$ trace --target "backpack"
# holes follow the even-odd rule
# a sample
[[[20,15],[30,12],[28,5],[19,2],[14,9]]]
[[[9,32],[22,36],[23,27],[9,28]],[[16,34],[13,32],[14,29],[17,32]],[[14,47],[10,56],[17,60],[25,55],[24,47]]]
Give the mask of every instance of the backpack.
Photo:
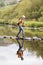
[[[17,25],[19,25],[19,22],[17,22]]]
[[[23,22],[19,20],[17,23],[18,27],[20,23],[21,23]]]

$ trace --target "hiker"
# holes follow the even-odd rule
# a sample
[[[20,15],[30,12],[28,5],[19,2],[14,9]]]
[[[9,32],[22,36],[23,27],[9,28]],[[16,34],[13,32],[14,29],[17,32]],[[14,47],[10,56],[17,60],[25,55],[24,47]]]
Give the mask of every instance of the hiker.
[[[19,48],[17,52],[18,58],[21,58],[21,60],[25,59],[23,57],[23,51],[25,50],[22,50],[24,44],[24,40],[22,40],[22,46],[20,43],[19,39],[17,39],[18,45],[19,43]]]
[[[15,36],[18,37],[18,36],[22,30],[22,35],[24,39],[24,30],[23,25],[24,27],[24,22],[25,16],[23,15],[19,20],[17,23],[18,27],[19,27],[19,31],[17,35]]]

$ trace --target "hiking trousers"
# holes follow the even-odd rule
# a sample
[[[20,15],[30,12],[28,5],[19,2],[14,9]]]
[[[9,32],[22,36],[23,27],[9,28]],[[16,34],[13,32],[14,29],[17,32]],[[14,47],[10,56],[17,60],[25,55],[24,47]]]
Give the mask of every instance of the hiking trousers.
[[[24,37],[24,27],[20,26],[19,27],[19,31],[17,35],[17,38],[21,31],[22,33],[22,37]]]
[[[24,46],[24,40],[23,38],[21,45],[19,40],[17,40],[17,41],[19,45],[19,47],[18,51],[22,49]]]

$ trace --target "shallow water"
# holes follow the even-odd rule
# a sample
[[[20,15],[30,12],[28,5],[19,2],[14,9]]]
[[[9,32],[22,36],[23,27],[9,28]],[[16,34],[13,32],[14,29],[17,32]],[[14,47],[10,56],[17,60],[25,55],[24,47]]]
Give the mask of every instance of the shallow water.
[[[37,57],[35,52],[33,53],[29,51],[29,53],[27,47],[24,52],[24,60],[22,61],[17,57],[16,52],[18,48],[18,45],[16,44],[11,44],[7,46],[0,46],[0,65],[43,65],[43,61],[41,57]]]

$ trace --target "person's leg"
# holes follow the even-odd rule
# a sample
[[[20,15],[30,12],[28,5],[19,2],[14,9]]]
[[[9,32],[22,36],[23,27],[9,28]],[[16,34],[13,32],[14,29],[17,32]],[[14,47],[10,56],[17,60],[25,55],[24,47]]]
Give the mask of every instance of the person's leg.
[[[24,38],[22,41],[22,46],[21,46],[23,49],[24,45]]]
[[[19,49],[17,50],[21,50],[24,46],[24,38],[22,41],[22,45],[21,45],[19,40],[17,40],[17,41],[19,45]]]
[[[17,40],[18,44],[19,44],[19,48],[18,51],[22,49],[20,48],[22,48],[19,40]]]
[[[21,27],[22,35],[24,39],[24,29],[25,28]]]
[[[19,34],[20,34],[21,30],[21,29],[19,26],[19,31],[16,36],[17,38]]]

